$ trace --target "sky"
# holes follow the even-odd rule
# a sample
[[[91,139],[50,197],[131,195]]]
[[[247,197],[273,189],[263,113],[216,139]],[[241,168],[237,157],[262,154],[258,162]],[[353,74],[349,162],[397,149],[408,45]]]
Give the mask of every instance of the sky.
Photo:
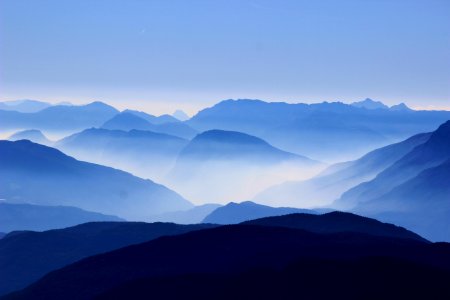
[[[133,108],[155,113],[167,113],[179,108],[191,114],[202,108],[229,98],[244,98],[307,103],[334,101],[352,102],[368,97],[392,105],[403,101],[413,108],[436,109],[450,109],[450,1],[446,0],[276,0],[152,0],[0,0],[0,100],[34,99],[52,102],[69,101],[76,104],[97,100],[106,102],[120,108]]]

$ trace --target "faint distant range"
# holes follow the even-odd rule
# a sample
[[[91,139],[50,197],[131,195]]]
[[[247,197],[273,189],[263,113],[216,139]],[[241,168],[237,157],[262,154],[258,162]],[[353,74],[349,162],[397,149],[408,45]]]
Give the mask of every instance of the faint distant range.
[[[390,107],[369,99],[348,105],[340,102],[311,104],[291,104],[280,102],[274,102],[270,103],[259,100],[245,100],[225,100],[209,108],[204,109],[187,121],[187,124],[200,131],[216,129],[239,131],[262,138],[274,146],[284,150],[304,155],[316,159],[329,162],[353,159],[378,147],[402,140],[418,133],[431,131],[450,118],[450,111],[414,111],[402,104]]]
[[[92,127],[99,128],[125,130],[137,129],[169,134],[187,139],[193,138],[196,134],[204,131],[216,129],[241,132],[263,139],[272,145],[282,150],[302,155],[326,162],[333,162],[353,159],[376,148],[399,141],[418,133],[431,131],[450,117],[450,111],[419,111],[413,110],[402,104],[389,107],[381,102],[368,99],[350,104],[345,104],[340,102],[308,104],[290,104],[282,102],[266,102],[259,100],[225,100],[213,106],[202,110],[187,121],[185,114],[178,112],[173,115],[154,116],[143,112],[128,110],[121,112],[106,104],[99,102],[83,105],[53,105],[31,113],[22,113],[19,108],[13,110],[13,105],[3,102],[0,108],[0,132],[9,132],[30,129],[42,130],[45,135],[51,132],[63,132],[72,134]],[[7,109],[1,108],[6,105]]]
[[[53,106],[51,103],[34,100],[26,99],[22,99],[24,100],[20,100],[8,101],[0,102],[0,110],[15,111],[25,113],[32,113],[37,112],[46,108]],[[68,106],[72,105],[71,103],[67,102],[61,102],[54,105],[64,105]]]

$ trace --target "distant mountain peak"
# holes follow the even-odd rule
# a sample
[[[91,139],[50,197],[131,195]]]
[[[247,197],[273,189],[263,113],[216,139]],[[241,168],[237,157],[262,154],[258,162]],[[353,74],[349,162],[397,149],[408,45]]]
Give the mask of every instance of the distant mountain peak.
[[[175,111],[172,115],[172,116],[181,121],[185,121],[189,119],[190,117],[182,110],[179,109]]]
[[[47,145],[51,144],[51,142],[40,130],[34,129],[28,129],[30,130],[25,130],[17,132],[12,135],[8,138],[11,141],[24,140],[28,140],[37,143],[45,145]]]
[[[100,101],[95,101],[90,103],[83,105],[86,107],[99,108],[111,108],[116,109],[113,107],[112,106]],[[62,106],[67,106],[67,104],[62,104]]]
[[[367,99],[361,101],[355,102],[354,101],[351,105],[356,107],[368,109],[389,109],[389,107],[383,103],[379,101],[375,101],[369,98],[365,98]]]
[[[390,107],[390,110],[397,111],[410,111],[411,109],[404,103],[399,103],[401,104],[394,105]]]

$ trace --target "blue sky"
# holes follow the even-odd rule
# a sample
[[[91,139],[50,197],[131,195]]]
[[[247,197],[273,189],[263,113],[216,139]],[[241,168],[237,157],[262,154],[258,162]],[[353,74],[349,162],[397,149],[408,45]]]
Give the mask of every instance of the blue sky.
[[[450,108],[450,1],[444,0],[332,0],[300,1],[231,0],[189,1],[163,0],[159,1],[127,0],[0,0],[0,100],[27,98],[51,101],[70,101],[76,103],[100,100],[122,107],[140,108],[152,112],[168,112],[180,107],[191,113],[203,107],[227,98],[256,98],[277,101],[300,102],[315,102],[339,100],[349,102],[369,97],[392,105],[403,101],[414,107],[435,108]]]

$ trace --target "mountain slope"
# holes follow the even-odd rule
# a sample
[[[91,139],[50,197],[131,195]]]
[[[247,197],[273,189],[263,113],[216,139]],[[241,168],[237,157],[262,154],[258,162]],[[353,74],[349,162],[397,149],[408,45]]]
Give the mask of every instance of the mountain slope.
[[[246,221],[271,216],[277,216],[295,213],[310,213],[315,214],[315,211],[288,207],[273,207],[262,205],[250,201],[246,201],[241,203],[234,203],[232,202],[224,206],[217,208],[204,218],[203,223],[224,224],[235,224]]]
[[[339,207],[351,207],[361,203],[370,201],[388,192],[399,185],[418,175],[421,171],[438,165],[450,158],[450,121],[447,121],[431,134],[430,138],[424,143],[416,147],[411,151],[379,174],[373,180],[361,184],[344,193],[340,199],[334,203]]]
[[[87,299],[122,288],[128,283],[139,283],[139,287],[149,286],[153,287],[166,280],[179,284],[179,279],[198,275],[202,278],[228,276],[237,279],[239,275],[248,272],[254,274],[290,268],[297,263],[309,263],[309,268],[302,268],[307,276],[318,276],[312,270],[324,270],[323,267],[332,263],[338,263],[343,271],[353,263],[358,264],[362,261],[381,257],[378,264],[372,264],[356,277],[363,277],[367,290],[378,290],[380,285],[384,283],[386,276],[377,266],[384,265],[389,261],[389,273],[396,273],[402,270],[408,270],[406,279],[395,277],[396,286],[392,291],[380,293],[392,299],[391,294],[405,293],[404,287],[408,286],[410,290],[424,292],[436,289],[449,295],[449,289],[442,289],[441,284],[450,278],[450,249],[448,245],[422,243],[414,240],[389,238],[353,233],[319,234],[288,228],[245,225],[233,225],[197,231],[171,237],[166,237],[88,258],[49,274],[28,288],[8,298],[9,299],[78,299]],[[209,282],[185,280],[186,288],[179,288],[185,293],[184,297],[193,298],[203,295],[202,290]],[[332,277],[320,282],[322,287],[338,280],[339,284],[348,283],[351,277],[338,276],[339,272],[334,271]],[[296,290],[295,296],[304,289],[311,293],[310,287],[302,281],[293,280],[287,287],[291,291]],[[151,289],[139,297],[161,297],[170,293],[165,289]],[[410,286],[411,280],[417,276],[421,279],[432,278],[432,281],[422,281],[419,289]],[[346,288],[338,291],[334,290],[334,297],[344,298],[351,293]],[[231,291],[236,292],[240,289],[232,285],[226,287],[224,292]],[[379,280],[367,282],[369,273]],[[119,298],[128,298],[126,293],[118,293]],[[192,290],[188,287],[193,283],[196,288]],[[242,300],[241,293],[236,293],[237,297]],[[249,288],[244,288],[245,293],[249,292]],[[252,287],[256,282],[251,280]]]
[[[340,197],[343,193],[361,183],[371,180],[378,174],[408,153],[417,146],[426,142],[432,133],[425,133],[416,135],[404,141],[374,150],[356,160],[348,162],[335,164],[329,167],[321,173],[310,179],[303,181],[294,181],[288,182],[275,186],[269,188],[256,196],[255,201],[266,203],[273,203],[305,207],[315,207],[323,205],[328,205]]]
[[[179,234],[201,229],[214,227],[211,225],[180,225],[168,223],[115,222],[99,222],[95,223],[88,223],[64,229],[41,232],[13,232],[0,241],[0,286],[0,295],[23,288],[47,273],[75,262],[83,258],[123,247],[148,241],[162,236]]]
[[[0,140],[0,197],[14,203],[25,202],[42,205],[60,205],[75,206],[86,210],[115,215],[133,220],[144,220],[147,216],[166,211],[185,209],[192,206],[189,202],[174,192],[163,186],[148,180],[144,180],[122,171],[76,160],[55,149],[24,140],[13,142]]]
[[[15,204],[0,202],[0,228],[4,231],[8,232],[18,230],[33,230],[38,231],[62,228],[76,225],[87,222],[100,221],[122,221],[120,218],[87,211],[75,207],[59,206],[45,206],[25,204]]]
[[[172,186],[176,186],[179,191],[191,198],[201,203],[217,202],[228,203],[230,199],[237,201],[243,201],[252,197],[263,188],[285,176],[305,176],[323,167],[320,163],[302,156],[283,151],[272,146],[263,140],[240,132],[217,130],[209,130],[198,135],[180,152],[175,165],[168,178],[168,183]]]
[[[57,148],[79,159],[115,167],[132,173],[145,178],[160,179],[167,173],[174,163],[178,154],[188,141],[181,138],[165,134],[148,131],[134,130],[126,131],[91,128],[62,139],[56,145]]]
[[[450,241],[450,222],[448,217],[450,214],[450,159],[445,162],[435,167],[424,170],[415,177],[397,186],[387,193],[369,202],[361,203],[353,209],[355,211],[367,215],[376,217],[389,222],[394,222],[411,229],[429,239],[435,241]]]

